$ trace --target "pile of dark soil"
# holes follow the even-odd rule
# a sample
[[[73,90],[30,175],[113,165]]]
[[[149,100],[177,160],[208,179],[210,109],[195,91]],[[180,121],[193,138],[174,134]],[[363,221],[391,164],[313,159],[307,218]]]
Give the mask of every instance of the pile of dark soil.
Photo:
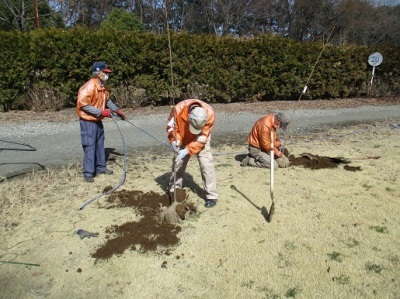
[[[348,171],[361,171],[361,167],[357,166],[349,166],[350,161],[347,159],[339,157],[333,157],[321,156],[308,153],[304,153],[297,157],[290,154],[286,147],[284,150],[284,155],[287,156],[290,162],[290,167],[301,166],[305,168],[316,170],[330,168],[337,168],[340,164],[345,164],[344,169]],[[236,161],[240,162],[247,156],[244,154],[240,154],[235,157]],[[376,157],[370,157],[375,159]]]
[[[314,169],[314,170],[318,169],[335,168],[339,166],[337,165],[343,164],[347,164],[349,163],[346,159],[338,157],[331,157],[315,155],[307,153],[303,153],[298,157],[293,156],[295,155],[289,155],[288,157],[291,164],[291,166],[302,166],[305,168]]]
[[[150,251],[159,251],[168,254],[180,241],[178,235],[181,230],[179,225],[169,223],[165,221],[161,221],[159,216],[161,208],[170,206],[171,202],[167,194],[161,195],[157,193],[153,192],[144,193],[140,191],[133,191],[121,190],[110,195],[106,201],[107,205],[103,208],[109,209],[130,207],[135,212],[142,216],[140,220],[136,222],[128,222],[120,225],[116,225],[106,228],[105,232],[107,241],[91,255],[97,261],[103,259],[108,259],[115,255],[120,255],[126,250],[136,250],[142,253]],[[176,193],[177,201],[181,203],[176,207],[176,212],[182,221],[188,215],[196,213],[196,207],[190,203],[181,204],[186,198],[186,191],[180,188]]]

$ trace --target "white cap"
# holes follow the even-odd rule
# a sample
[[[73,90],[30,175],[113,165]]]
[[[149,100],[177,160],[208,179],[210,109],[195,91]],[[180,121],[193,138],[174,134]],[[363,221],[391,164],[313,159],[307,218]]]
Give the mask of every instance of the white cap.
[[[290,122],[290,116],[286,113],[280,112],[276,114],[276,116],[279,120],[280,118],[280,127],[284,130],[286,130],[287,127]]]
[[[196,107],[192,109],[189,115],[189,129],[192,134],[196,135],[200,134],[207,121],[207,113],[205,109],[199,106],[196,106]]]

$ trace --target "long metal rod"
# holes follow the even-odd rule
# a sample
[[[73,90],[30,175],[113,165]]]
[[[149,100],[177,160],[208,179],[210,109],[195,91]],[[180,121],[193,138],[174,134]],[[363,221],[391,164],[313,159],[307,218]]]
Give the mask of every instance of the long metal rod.
[[[163,145],[167,147],[173,151],[174,151],[174,150],[171,145],[165,142],[160,140],[151,134],[141,128],[133,123],[127,120],[124,121],[130,124],[139,130],[147,135],[153,139],[157,141]]]
[[[305,84],[301,93],[299,97],[297,102],[301,102],[300,101],[302,97],[306,92],[308,88],[308,85],[310,81],[316,67],[327,45],[328,44],[329,44],[331,36],[335,28],[335,26],[334,26],[331,31],[327,39],[327,42],[323,44],[323,46],[313,66]],[[290,117],[290,121],[287,130],[289,133],[292,123],[292,119],[296,110],[297,109],[293,109],[292,113]]]

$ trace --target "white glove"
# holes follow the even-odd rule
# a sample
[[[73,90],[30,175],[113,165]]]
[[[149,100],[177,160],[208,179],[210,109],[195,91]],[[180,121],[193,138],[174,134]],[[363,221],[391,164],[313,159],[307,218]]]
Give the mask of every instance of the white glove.
[[[178,140],[174,140],[171,144],[171,146],[174,151],[174,152],[178,153],[178,152],[180,148],[180,141]]]
[[[176,163],[185,158],[188,154],[188,150],[185,148],[181,150],[180,149],[176,157],[175,161]]]

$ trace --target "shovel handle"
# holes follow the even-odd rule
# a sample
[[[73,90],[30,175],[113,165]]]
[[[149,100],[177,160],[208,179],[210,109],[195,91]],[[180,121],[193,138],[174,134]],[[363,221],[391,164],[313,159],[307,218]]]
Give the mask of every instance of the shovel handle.
[[[270,131],[270,137],[271,141],[270,148],[271,146],[270,153],[270,195],[273,202],[274,202],[273,190],[274,184],[274,136],[272,128]]]

